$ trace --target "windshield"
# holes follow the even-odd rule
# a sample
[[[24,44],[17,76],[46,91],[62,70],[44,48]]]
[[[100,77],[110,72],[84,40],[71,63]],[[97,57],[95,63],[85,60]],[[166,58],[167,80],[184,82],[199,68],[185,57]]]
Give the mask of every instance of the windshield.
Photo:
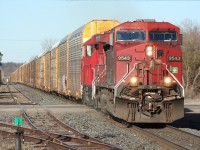
[[[150,34],[150,40],[153,41],[162,42],[166,42],[177,41],[177,33],[174,31],[150,31],[149,36]]]
[[[131,30],[133,31],[129,30],[120,30],[122,31],[118,31],[117,34],[117,41],[144,41],[145,39],[145,32],[140,30]]]

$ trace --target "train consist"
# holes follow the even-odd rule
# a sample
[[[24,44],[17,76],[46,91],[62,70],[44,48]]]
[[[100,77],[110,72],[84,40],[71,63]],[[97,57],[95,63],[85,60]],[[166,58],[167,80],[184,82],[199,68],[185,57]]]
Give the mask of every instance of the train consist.
[[[127,22],[120,24],[115,20],[93,20],[65,37],[49,51],[24,64],[11,75],[11,82],[19,82],[39,89],[64,95],[71,98],[81,99],[86,104],[110,113],[114,116],[129,122],[142,123],[165,123],[172,122],[184,116],[184,89],[182,85],[182,66],[181,35],[178,27],[167,22],[157,22],[154,20],[139,20],[131,22]]]

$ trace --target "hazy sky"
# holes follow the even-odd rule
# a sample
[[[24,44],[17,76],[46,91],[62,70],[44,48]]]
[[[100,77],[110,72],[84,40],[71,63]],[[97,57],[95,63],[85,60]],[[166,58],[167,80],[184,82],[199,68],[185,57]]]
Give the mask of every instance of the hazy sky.
[[[158,1],[146,0],[147,1],[121,0],[83,0],[0,0],[0,50],[3,54],[3,62],[24,62],[37,55],[42,53],[41,43],[46,39],[55,39],[59,40],[69,33],[93,19],[115,19],[121,22],[129,21],[133,21],[137,19],[156,19],[156,21],[166,21],[177,25],[181,25],[181,22],[186,19],[190,19],[195,22],[200,23],[200,1],[161,1],[163,0]]]

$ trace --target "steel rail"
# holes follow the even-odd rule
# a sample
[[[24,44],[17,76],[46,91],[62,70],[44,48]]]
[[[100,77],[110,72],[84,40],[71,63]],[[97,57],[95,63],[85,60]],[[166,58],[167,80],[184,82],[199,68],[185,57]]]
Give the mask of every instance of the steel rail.
[[[14,101],[10,103],[12,103],[16,105],[17,103],[15,98],[9,86],[8,87],[8,83],[6,83],[6,85],[11,96]]]
[[[0,102],[0,105],[15,105],[19,104],[17,101],[17,99],[14,95],[13,93],[19,93],[23,95],[23,96],[29,100],[29,102],[27,103],[19,103],[22,105],[37,105],[34,103],[30,103],[30,99],[29,99],[18,90],[13,86],[15,90],[16,89],[17,92],[13,92],[10,88],[8,84],[9,83],[6,83],[7,89],[8,87],[9,92],[3,92],[6,93],[10,93],[11,96],[14,101],[12,102]]]
[[[33,129],[26,128],[22,127],[15,126],[7,124],[0,123],[0,126],[3,127],[9,128],[14,130],[18,130],[16,129],[23,131],[27,134],[27,133],[36,135],[40,136],[44,139],[49,141],[53,141],[56,142],[54,139],[59,139],[63,145],[64,143],[62,142],[74,142],[82,144],[86,144],[83,146],[91,146],[89,147],[93,146],[96,147],[98,146],[104,149],[112,149],[109,146],[105,145],[102,146],[102,143],[95,142],[90,140],[86,140],[84,139],[71,136],[67,135],[59,134],[48,132],[46,133],[52,136],[50,137],[48,136],[44,136],[44,134],[37,130]],[[114,146],[113,149],[116,149]],[[51,137],[55,137],[53,139]]]
[[[4,127],[9,128],[15,130],[19,129],[20,130],[25,132],[26,133],[32,134],[44,137],[44,139],[49,139],[50,137],[45,135],[38,130],[36,129],[32,129],[23,127],[10,125],[8,124],[0,123],[0,127]],[[55,138],[61,138],[59,139],[64,138],[62,139],[69,137],[68,135],[59,134],[47,132],[49,134]]]
[[[64,143],[60,140],[56,138],[44,131],[35,126],[28,115],[25,111],[24,109],[22,115],[24,119],[28,122],[29,126],[33,127],[32,128],[37,130],[46,136],[49,137],[50,140],[55,142],[62,143],[62,144]],[[76,147],[73,147],[67,144],[63,144],[70,147],[73,149]]]
[[[137,126],[132,126],[132,128],[133,130],[138,132],[138,133],[143,135],[145,138],[148,137],[147,139],[153,140],[154,143],[156,143],[162,147],[163,147],[169,150],[171,149],[172,150],[188,150],[188,149],[172,142],[158,135],[145,130],[144,129]]]
[[[17,92],[21,94],[27,99],[30,100],[28,101],[32,103],[30,104],[36,105],[38,104],[33,103],[29,97],[28,97],[19,90],[14,86],[13,85],[14,89],[16,89]],[[12,91],[10,91],[13,98],[14,99],[16,100],[13,95]],[[7,85],[9,88],[8,84]]]
[[[189,138],[191,138],[197,142],[199,143],[200,141],[200,136],[195,135],[185,131],[179,129],[171,126],[169,125],[168,125],[165,127],[176,132],[180,132],[178,133],[183,134]]]
[[[14,102],[0,102],[0,105],[18,105],[18,103]],[[27,103],[19,103],[22,105],[35,105],[37,104]]]
[[[68,147],[65,145],[53,142],[50,141],[42,138],[39,138],[26,135],[22,135],[23,141],[30,142],[32,142],[36,144],[43,144],[49,147],[62,150],[77,150],[70,147]],[[1,135],[9,136],[10,137],[14,138],[16,137],[16,133],[14,132],[10,132],[2,130],[0,130]]]
[[[36,129],[42,133],[46,136],[50,138],[51,138],[52,141],[56,141],[63,144],[64,143],[58,139],[55,138],[48,134],[36,127],[32,124],[30,119],[23,108],[22,107],[19,101],[18,103],[17,101],[14,97],[12,91],[11,92],[9,85],[8,87],[8,83],[7,86],[11,94],[11,97],[14,99],[14,103],[15,101],[19,106],[21,110],[22,113],[23,111],[22,117],[23,115],[23,119],[24,117],[32,128]],[[68,148],[75,149],[75,148],[69,145],[65,144],[64,145],[68,147]],[[29,101],[30,99],[29,98],[25,96]],[[19,92],[23,95],[19,90],[17,91]],[[17,90],[15,87],[14,88]]]
[[[24,109],[21,109],[22,113],[23,111],[22,115],[27,121],[28,123],[32,128],[37,130],[41,132],[46,136],[47,136],[53,141],[59,142],[68,146],[71,146],[62,142],[74,142],[82,144],[84,144],[83,146],[91,147],[96,148],[100,148],[106,150],[114,149],[116,150],[120,150],[122,149],[118,147],[110,144],[105,143],[97,139],[90,137],[89,136],[79,132],[71,127],[63,123],[53,115],[45,108],[42,105],[38,104],[45,112],[46,110],[46,114],[50,116],[55,122],[65,129],[72,132],[76,137],[71,136],[67,135],[63,135],[55,133],[52,133],[43,131],[35,126],[32,122],[30,118],[27,113],[26,113]],[[18,90],[18,92],[19,92],[30,101],[30,99],[25,95]],[[77,148],[74,146],[72,146],[72,148]],[[15,87],[14,88],[17,90]],[[19,104],[20,106],[20,103]]]
[[[75,131],[76,135],[76,136],[78,135],[82,137],[77,137],[67,135],[55,134],[48,132],[43,131],[35,126],[26,112],[24,110],[24,114],[23,115],[29,123],[31,127],[32,126],[35,130],[36,129],[41,132],[47,136],[48,136],[52,139],[51,140],[55,141],[65,144],[69,146],[71,146],[66,143],[63,143],[64,142],[73,142],[81,144],[83,144],[83,146],[96,147],[101,148],[106,150],[113,149],[119,150],[121,149],[117,147],[110,144],[106,144],[93,138],[91,138],[87,136],[87,137],[83,134],[83,136],[81,136],[82,134],[75,130],[75,128],[72,132],[74,133]],[[67,126],[61,122],[59,122],[59,124],[63,124],[63,127],[65,127]],[[50,116],[51,114],[52,116],[52,114],[48,112]],[[71,128],[66,128],[69,129],[73,129]],[[76,146],[73,147],[76,148]],[[58,136],[55,136],[56,135]],[[61,137],[63,138],[60,138]]]
[[[63,127],[63,128],[69,130],[67,131],[71,131],[77,136],[79,136],[84,139],[90,140],[90,142],[101,143],[102,147],[103,146],[102,148],[111,147],[116,149],[120,149],[120,148],[107,143],[105,143],[95,138],[93,138],[82,133],[71,127],[66,124],[65,124],[58,119],[52,114],[48,111],[47,110],[47,114],[54,119],[57,123],[58,124]]]

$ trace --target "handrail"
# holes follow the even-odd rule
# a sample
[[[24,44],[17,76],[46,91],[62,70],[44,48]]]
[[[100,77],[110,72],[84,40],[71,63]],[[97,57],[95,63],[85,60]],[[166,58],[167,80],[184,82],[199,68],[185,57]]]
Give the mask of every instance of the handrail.
[[[90,68],[94,71],[93,77],[92,86],[92,99],[95,98],[95,93],[96,89],[95,82],[95,69],[94,68]]]

